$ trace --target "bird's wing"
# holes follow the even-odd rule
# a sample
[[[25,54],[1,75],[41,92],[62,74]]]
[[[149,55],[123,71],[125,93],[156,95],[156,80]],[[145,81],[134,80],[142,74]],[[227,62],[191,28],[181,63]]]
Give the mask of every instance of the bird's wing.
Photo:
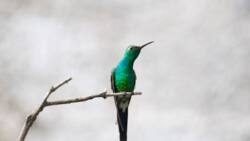
[[[113,92],[117,92],[117,89],[115,83],[115,67],[112,71],[111,76],[111,87],[113,91]]]
[[[111,76],[111,87],[114,93],[118,92],[115,82],[115,67],[112,71]],[[116,97],[114,97],[115,102],[116,106],[116,108],[118,108],[118,106],[120,102],[120,100]],[[117,109],[117,110],[118,110],[119,109]]]
[[[111,73],[111,87],[114,93],[117,92],[118,92],[118,91],[115,84],[115,68],[114,68]],[[119,106],[118,108],[119,103],[120,103],[118,98],[116,97],[114,97],[115,105],[116,105],[117,113],[119,110]],[[117,119],[118,121],[116,122],[119,122],[119,118],[120,120],[119,115],[118,113],[117,115]]]

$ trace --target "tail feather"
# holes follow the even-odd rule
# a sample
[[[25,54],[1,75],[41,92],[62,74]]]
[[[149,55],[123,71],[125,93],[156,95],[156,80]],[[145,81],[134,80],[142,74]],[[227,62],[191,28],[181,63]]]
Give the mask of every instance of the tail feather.
[[[127,131],[128,115],[128,108],[125,109],[125,112],[123,109],[117,108],[117,119],[119,128],[120,136],[120,141],[127,141]]]

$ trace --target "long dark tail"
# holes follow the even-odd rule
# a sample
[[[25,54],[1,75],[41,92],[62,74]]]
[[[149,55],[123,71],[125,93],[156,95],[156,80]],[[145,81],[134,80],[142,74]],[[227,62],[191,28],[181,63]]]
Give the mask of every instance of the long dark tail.
[[[126,110],[124,112],[123,109],[117,108],[117,120],[119,128],[120,136],[120,141],[127,141],[127,131],[128,115],[128,108],[124,109]]]

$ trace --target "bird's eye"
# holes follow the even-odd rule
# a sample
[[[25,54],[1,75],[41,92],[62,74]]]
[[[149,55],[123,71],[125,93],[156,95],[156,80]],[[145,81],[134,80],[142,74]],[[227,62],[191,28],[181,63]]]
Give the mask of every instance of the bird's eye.
[[[137,49],[134,47],[130,47],[127,49],[132,51]]]

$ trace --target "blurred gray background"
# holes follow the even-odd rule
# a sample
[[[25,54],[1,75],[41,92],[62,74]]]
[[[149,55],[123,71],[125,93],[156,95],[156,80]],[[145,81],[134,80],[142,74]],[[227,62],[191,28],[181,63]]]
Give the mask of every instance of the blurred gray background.
[[[74,80],[56,92],[50,99],[61,99],[85,96],[103,91],[106,88],[110,89],[110,72],[122,56],[127,45],[132,44],[139,45],[154,39],[155,43],[144,49],[135,64],[135,69],[137,73],[137,82],[136,91],[142,91],[144,95],[133,97],[130,105],[128,137],[129,141],[143,140],[152,141],[250,141],[250,135],[250,46],[250,0],[150,0],[129,0],[125,1],[117,0],[71,0],[0,0],[0,131],[0,141],[11,141],[16,139],[27,114],[37,107],[50,87],[72,76]],[[118,137],[115,108],[112,97],[106,100],[97,99],[84,103],[52,107],[44,110],[35,123],[27,137],[27,141],[66,141],[70,140],[117,141]]]

